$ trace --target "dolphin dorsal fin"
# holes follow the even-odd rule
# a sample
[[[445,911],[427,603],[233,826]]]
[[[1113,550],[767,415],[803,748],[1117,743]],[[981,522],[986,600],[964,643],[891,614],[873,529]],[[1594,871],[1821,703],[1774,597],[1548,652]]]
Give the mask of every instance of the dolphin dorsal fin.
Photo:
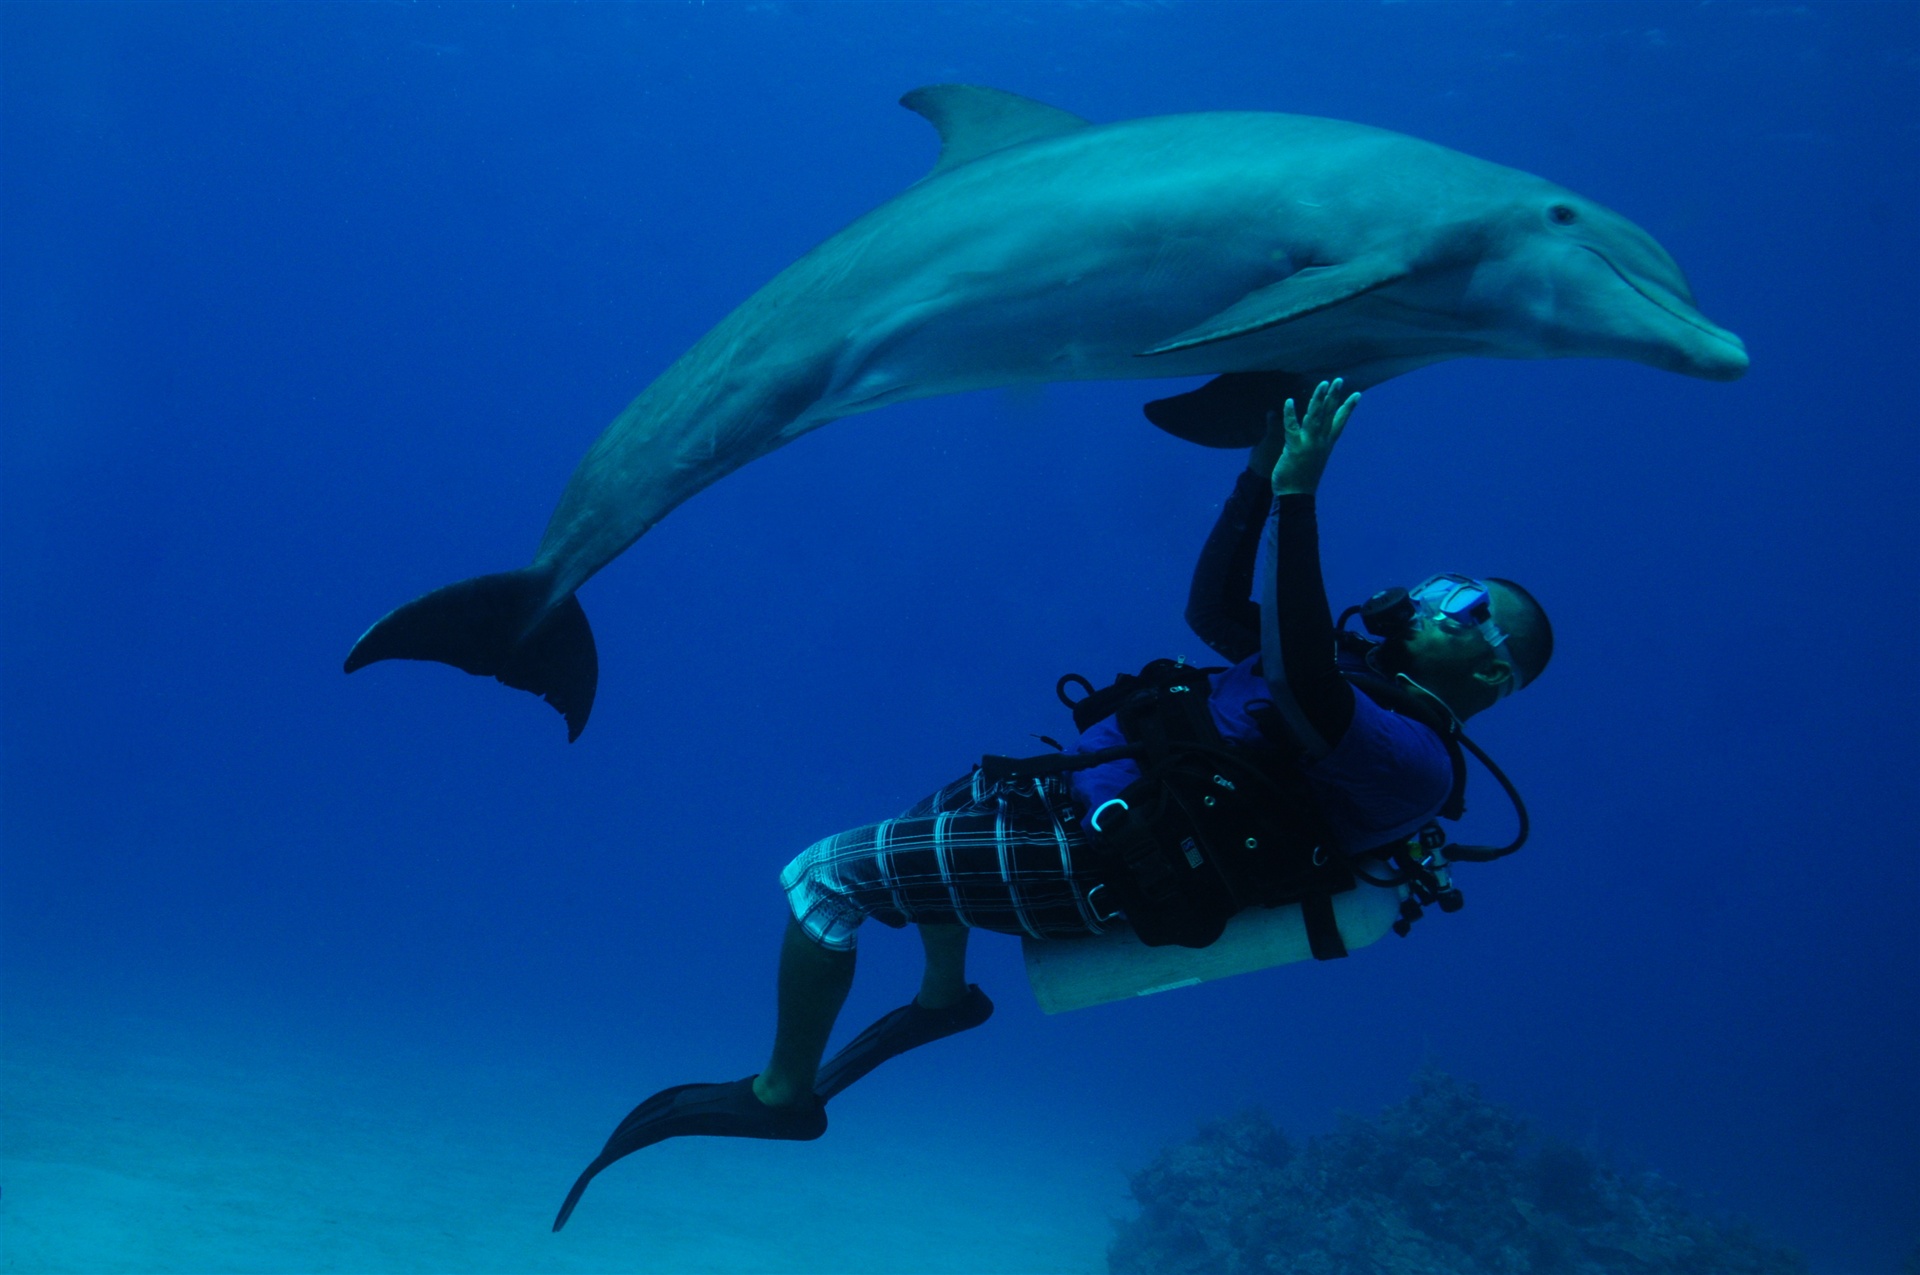
[[[902,96],[899,103],[932,122],[942,140],[942,151],[930,175],[936,175],[996,151],[1029,141],[1061,135],[1091,126],[1090,121],[1054,107],[1005,91],[966,84],[945,84],[919,87]]]

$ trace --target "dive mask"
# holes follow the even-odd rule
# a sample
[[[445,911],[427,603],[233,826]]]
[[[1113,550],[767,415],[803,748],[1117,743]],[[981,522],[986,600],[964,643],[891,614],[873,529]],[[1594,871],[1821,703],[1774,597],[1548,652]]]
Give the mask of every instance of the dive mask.
[[[1434,623],[1453,633],[1476,632],[1496,651],[1508,641],[1508,635],[1493,622],[1490,590],[1483,582],[1463,575],[1447,573],[1432,576],[1410,590],[1395,588],[1374,595],[1360,608],[1363,625],[1379,638],[1405,638],[1424,621]],[[1512,672],[1511,689],[1523,689],[1526,680],[1519,667],[1507,652],[1502,651]]]

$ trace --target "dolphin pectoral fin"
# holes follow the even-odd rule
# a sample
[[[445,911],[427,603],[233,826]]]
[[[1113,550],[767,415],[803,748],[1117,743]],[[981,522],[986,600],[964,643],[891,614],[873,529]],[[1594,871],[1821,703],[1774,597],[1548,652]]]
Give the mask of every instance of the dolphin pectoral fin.
[[[936,175],[990,153],[1026,142],[1073,132],[1090,126],[1090,122],[1076,115],[1009,92],[974,85],[946,84],[916,88],[900,98],[900,104],[928,119],[942,139],[942,151],[929,176]]]
[[[1150,422],[1177,438],[1203,446],[1226,449],[1248,448],[1258,443],[1265,433],[1267,412],[1277,410],[1289,396],[1304,404],[1313,392],[1314,383],[1307,378],[1288,372],[1254,372],[1224,374],[1187,393],[1148,402],[1142,410]]]
[[[591,630],[577,598],[571,594],[548,611],[549,581],[545,573],[530,568],[468,579],[432,592],[389,612],[358,640],[344,663],[345,673],[385,659],[431,660],[446,663],[475,675],[491,676],[511,687],[533,692],[554,707],[567,721],[570,742],[578,737],[590,714],[597,686],[597,654]]]
[[[1159,355],[1243,336],[1335,306],[1406,277],[1412,269],[1407,261],[1393,254],[1373,254],[1340,265],[1306,267],[1284,279],[1251,292],[1235,304],[1165,342],[1141,352],[1142,356]]]

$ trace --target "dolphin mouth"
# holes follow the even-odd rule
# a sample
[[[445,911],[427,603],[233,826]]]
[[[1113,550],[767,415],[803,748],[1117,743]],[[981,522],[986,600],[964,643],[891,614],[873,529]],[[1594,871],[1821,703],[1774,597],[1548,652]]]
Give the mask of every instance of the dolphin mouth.
[[[1706,320],[1692,305],[1657,289],[1644,286],[1600,249],[1582,244],[1599,259],[1628,287],[1658,309],[1709,338],[1717,355],[1704,353],[1687,359],[1686,372],[1714,380],[1735,380],[1743,376],[1749,365],[1747,351],[1738,337]]]
[[[1582,244],[1585,248],[1603,261],[1623,283],[1652,304],[1675,318],[1725,344],[1738,346],[1737,340],[1730,338],[1730,334],[1707,321],[1692,307],[1644,287],[1628,273],[1620,268],[1606,253],[1597,248]]]

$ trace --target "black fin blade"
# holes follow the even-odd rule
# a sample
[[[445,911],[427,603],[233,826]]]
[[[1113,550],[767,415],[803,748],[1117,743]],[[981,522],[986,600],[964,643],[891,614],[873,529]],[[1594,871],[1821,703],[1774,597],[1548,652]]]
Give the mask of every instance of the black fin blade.
[[[965,998],[951,1007],[929,1011],[913,1001],[876,1021],[818,1068],[814,1093],[823,1104],[889,1059],[929,1043],[983,1024],[994,1013],[993,1003],[977,984],[969,984]]]
[[[604,1168],[613,1161],[603,1156],[595,1160],[581,1173],[564,1200],[552,1225],[552,1231],[557,1232],[563,1228],[571,1216],[589,1183]]]
[[[1204,446],[1225,449],[1254,447],[1265,434],[1267,412],[1279,409],[1288,397],[1294,398],[1303,410],[1315,386],[1305,378],[1288,372],[1224,373],[1192,392],[1148,402],[1142,410],[1153,424],[1178,438]]]
[[[690,1136],[731,1137],[808,1142],[824,1135],[828,1124],[823,1102],[799,1109],[766,1107],[753,1092],[754,1076],[728,1083],[679,1085],[660,1091],[638,1105],[620,1122],[600,1153],[579,1176],[564,1201],[552,1226],[556,1233],[565,1225],[589,1182],[605,1168],[632,1153],[671,1138]]]
[[[566,718],[570,741],[578,738],[590,714],[597,686],[597,652],[588,622],[576,597],[570,595],[541,619],[550,591],[545,573],[524,569],[467,579],[415,599],[383,617],[358,640],[344,664],[346,673],[385,659],[430,660],[445,663],[475,675],[492,676],[507,685],[539,695]]]

